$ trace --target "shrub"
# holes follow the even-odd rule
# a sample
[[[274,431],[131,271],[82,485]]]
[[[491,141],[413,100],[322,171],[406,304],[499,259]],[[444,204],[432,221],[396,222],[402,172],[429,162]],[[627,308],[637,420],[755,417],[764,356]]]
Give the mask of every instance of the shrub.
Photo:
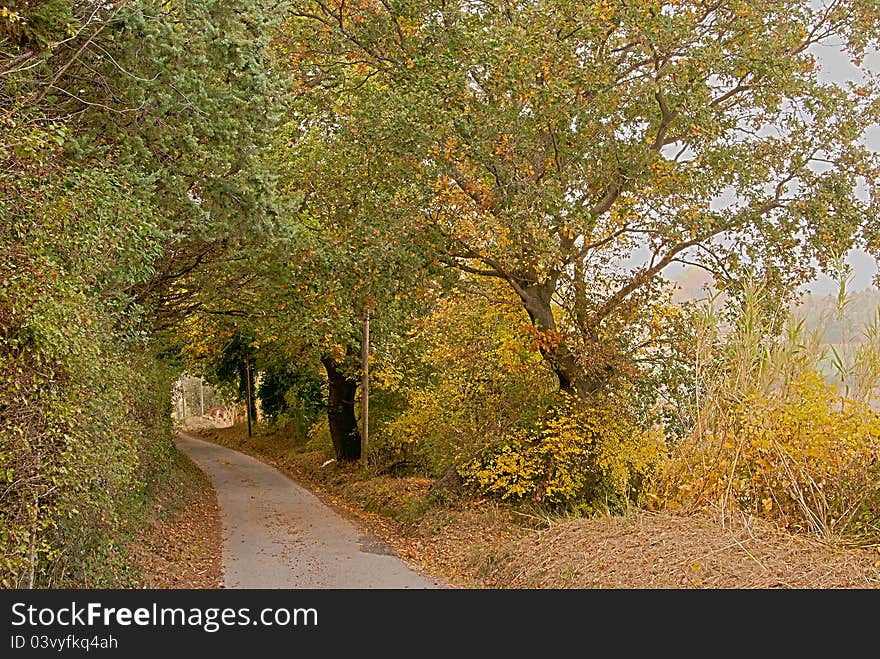
[[[564,506],[586,512],[605,509],[620,510],[631,501],[638,501],[645,487],[652,479],[667,451],[660,429],[643,430],[628,416],[625,405],[613,397],[592,401],[588,406],[561,393],[561,399],[531,426],[517,429],[506,434],[502,444],[467,464],[460,470],[463,476],[485,493],[513,500],[527,499],[556,506]]]
[[[150,472],[166,468],[171,447],[167,398],[169,375],[155,362],[139,328],[140,311],[127,291],[150,277],[161,234],[152,211],[127,192],[127,182],[103,167],[73,169],[62,166],[59,152],[51,145],[39,143],[31,156],[18,160],[14,169],[5,160],[0,179],[0,317],[0,587],[80,586],[101,583],[102,565],[118,552],[112,540],[124,524],[125,511],[135,505]]]
[[[482,298],[458,293],[439,299],[432,315],[421,322],[411,341],[408,358],[399,363],[377,363],[374,378],[380,387],[396,394],[401,410],[377,427],[370,454],[380,463],[391,464],[405,462],[420,464],[430,475],[439,475],[450,466],[468,461],[493,444],[513,428],[538,417],[558,383],[545,367],[528,331],[530,324],[521,309],[514,304],[494,303]]]
[[[816,371],[802,373],[779,389],[768,392],[751,392],[730,408],[724,419],[717,419],[705,441],[692,444],[683,453],[683,464],[678,464],[679,492],[667,494],[669,502],[674,504],[715,502],[719,505],[775,520],[791,528],[824,534],[876,535],[880,527],[880,416],[864,404],[845,400]]]

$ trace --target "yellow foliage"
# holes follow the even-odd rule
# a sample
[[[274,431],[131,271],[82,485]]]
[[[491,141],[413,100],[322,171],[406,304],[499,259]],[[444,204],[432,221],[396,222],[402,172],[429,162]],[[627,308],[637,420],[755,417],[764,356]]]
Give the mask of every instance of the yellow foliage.
[[[379,360],[376,364],[374,369],[371,368],[371,375],[372,381],[377,388],[387,391],[398,391],[404,379],[405,375],[401,369],[391,362],[387,360]]]
[[[651,479],[666,453],[665,441],[660,430],[644,431],[627,418],[625,407],[613,400],[595,401],[588,406],[567,396],[532,427],[510,431],[501,447],[465,465],[461,471],[462,475],[486,493],[505,499],[529,499],[552,504],[561,504],[593,510],[600,507],[618,507],[631,500],[637,500],[643,485]]]
[[[384,390],[394,391],[404,399],[405,410],[382,426],[374,445],[387,461],[418,460],[432,472],[441,473],[451,464],[468,460],[484,449],[487,444],[496,444],[499,437],[522,417],[532,415],[556,384],[551,374],[541,368],[542,357],[523,330],[524,312],[513,304],[499,304],[463,295],[450,295],[438,300],[434,312],[420,323],[412,339],[418,346],[418,358],[400,364],[376,363],[376,380]],[[492,294],[501,297],[506,292],[500,288]],[[407,377],[407,386],[401,385]]]

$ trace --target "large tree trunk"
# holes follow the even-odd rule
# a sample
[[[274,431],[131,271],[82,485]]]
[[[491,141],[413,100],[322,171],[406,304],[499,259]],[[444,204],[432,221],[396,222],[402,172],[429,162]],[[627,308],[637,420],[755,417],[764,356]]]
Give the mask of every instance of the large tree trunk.
[[[597,391],[600,385],[578,361],[565,341],[561,340],[552,311],[551,298],[554,291],[553,282],[530,286],[517,282],[514,288],[522,301],[534,327],[545,335],[547,340],[540,343],[541,354],[558,378],[561,389],[584,398]]]
[[[347,376],[333,358],[325,355],[321,360],[327,373],[329,386],[327,414],[330,434],[336,453],[337,461],[342,462],[359,460],[361,456],[361,438],[355,415],[355,396],[359,380]]]

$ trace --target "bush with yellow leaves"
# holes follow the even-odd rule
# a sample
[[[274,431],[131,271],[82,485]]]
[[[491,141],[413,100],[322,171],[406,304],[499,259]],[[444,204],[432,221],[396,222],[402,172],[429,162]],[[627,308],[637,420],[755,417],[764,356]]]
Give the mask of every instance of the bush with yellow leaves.
[[[540,354],[532,346],[526,316],[513,301],[505,304],[454,292],[439,299],[432,314],[421,321],[412,337],[411,357],[397,364],[376,360],[375,380],[385,397],[394,392],[402,401],[402,409],[377,420],[375,438],[371,444],[372,459],[382,466],[404,462],[418,464],[429,474],[439,476],[451,465],[465,463],[490,445],[496,445],[504,434],[538,416],[558,384],[552,373],[544,367]]]
[[[486,494],[509,500],[528,500],[590,513],[600,510],[620,511],[630,502],[637,502],[666,455],[666,445],[660,429],[642,430],[626,413],[626,407],[614,398],[596,399],[587,405],[561,393],[560,400],[530,427],[516,429],[506,434],[501,444],[465,465],[459,473]]]
[[[775,391],[749,393],[712,424],[713,428],[703,441],[692,441],[684,446],[683,461],[670,465],[678,480],[677,492],[667,492],[666,499],[670,505],[715,503],[728,512],[738,510],[775,520],[792,529],[807,530],[824,535],[876,535],[880,518],[880,417],[865,404],[843,398],[816,371],[801,374]]]

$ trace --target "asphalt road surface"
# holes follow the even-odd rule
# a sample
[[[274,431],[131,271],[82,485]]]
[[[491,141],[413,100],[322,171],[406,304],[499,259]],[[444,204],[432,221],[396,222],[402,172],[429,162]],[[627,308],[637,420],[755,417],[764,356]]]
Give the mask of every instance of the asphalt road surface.
[[[240,452],[197,439],[184,433],[177,433],[177,445],[209,475],[217,493],[223,527],[222,558],[225,588],[442,588],[440,583],[417,572],[401,559],[392,555],[383,542],[367,533],[323,503],[311,492],[276,469]]]

